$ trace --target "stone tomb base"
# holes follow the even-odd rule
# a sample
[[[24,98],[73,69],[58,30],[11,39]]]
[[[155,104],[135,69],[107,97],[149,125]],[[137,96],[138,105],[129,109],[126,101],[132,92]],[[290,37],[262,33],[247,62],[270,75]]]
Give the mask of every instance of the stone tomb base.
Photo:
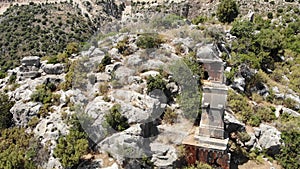
[[[192,135],[183,141],[183,142],[186,152],[186,159],[189,165],[196,164],[197,161],[205,163],[207,163],[215,168],[229,169],[230,167],[230,153],[228,153],[227,145],[228,141],[228,139],[216,139],[207,137],[199,136],[192,136]]]

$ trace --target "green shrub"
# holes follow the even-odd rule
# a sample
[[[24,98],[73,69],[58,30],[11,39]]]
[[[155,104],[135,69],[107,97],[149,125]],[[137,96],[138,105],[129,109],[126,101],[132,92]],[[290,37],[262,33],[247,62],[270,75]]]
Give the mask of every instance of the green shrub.
[[[267,16],[269,19],[273,19],[273,14],[274,13],[270,12],[267,14]]]
[[[192,22],[194,25],[198,25],[199,23],[203,23],[207,21],[208,18],[205,16],[200,15],[196,17],[197,18],[192,19]]]
[[[291,128],[282,132],[281,136],[282,140],[284,143],[285,144],[281,146],[281,150],[279,154],[276,157],[276,158],[282,166],[284,168],[300,168],[300,162],[299,158],[300,150],[299,151],[300,143],[300,134],[299,125],[298,128]]]
[[[104,72],[105,71],[105,67],[113,62],[111,62],[111,57],[107,54],[106,54],[103,59],[102,59],[100,64],[98,66],[96,72]]]
[[[184,169],[213,169],[213,167],[208,164],[200,162],[197,162],[195,166],[184,167]]]
[[[133,52],[129,46],[129,37],[125,37],[124,39],[118,42],[116,47],[118,50],[118,52],[126,56],[127,56],[133,53]]]
[[[253,113],[253,110],[247,99],[241,95],[234,92],[235,91],[229,90],[228,93],[227,102],[228,100],[228,105],[232,110],[235,114],[236,112],[239,117],[240,115],[241,120],[245,123],[248,121]]]
[[[38,117],[34,117],[28,122],[28,126],[32,128],[36,127],[36,126],[39,122],[40,121]]]
[[[35,169],[38,167],[33,163],[37,161],[38,157],[37,155],[39,151],[38,146],[37,140],[35,140],[34,135],[25,131],[25,128],[14,127],[12,128],[6,129],[2,131],[1,130],[0,143],[0,150],[1,148],[0,157],[0,168],[9,169],[18,168],[31,169]]]
[[[65,80],[64,82],[60,84],[59,88],[65,91],[71,89],[73,82],[74,77],[74,73],[75,69],[78,64],[78,62],[77,61],[73,61],[70,66],[68,70],[68,71],[65,76]]]
[[[7,128],[13,125],[13,115],[10,111],[11,108],[13,107],[14,103],[13,101],[10,101],[7,95],[1,92],[0,95],[0,132],[3,129]]]
[[[251,115],[249,120],[246,122],[252,126],[255,126],[256,127],[260,125],[261,123],[261,118],[259,116],[255,115]]]
[[[249,141],[251,138],[251,136],[246,132],[238,132],[237,134],[240,141],[244,143]]]
[[[36,87],[36,92],[35,90],[31,96],[30,96],[32,101],[36,102],[40,102],[44,104],[49,103],[53,102],[52,101],[52,91],[44,84],[42,85],[40,85]]]
[[[276,119],[276,117],[274,111],[271,110],[271,108],[264,106],[259,106],[256,111],[256,115],[260,117],[261,120],[266,122],[270,122]]]
[[[163,79],[161,75],[158,75],[154,77],[152,76],[147,77],[147,91],[148,93],[156,89],[164,91],[166,90],[166,83]]]
[[[154,33],[151,33],[147,34],[143,34],[139,36],[136,43],[139,48],[146,49],[153,48],[157,48],[159,47],[162,42],[163,44],[163,40],[161,36],[162,35],[159,35]]]
[[[216,14],[219,20],[220,21],[224,23],[226,22],[229,23],[231,22],[238,16],[239,12],[238,6],[235,0],[222,0],[219,5],[217,9],[217,14]]]
[[[253,36],[254,28],[254,26],[252,22],[246,20],[246,21],[237,20],[233,22],[232,27],[230,31],[231,34],[239,38],[246,37],[250,38],[249,37]]]
[[[129,128],[128,120],[125,116],[121,115],[120,111],[121,107],[119,104],[115,104],[110,110],[108,114],[105,115],[105,120],[107,124],[115,130],[118,131],[122,131],[128,128]]]
[[[294,101],[294,100],[290,98],[286,98],[286,100],[285,98],[283,102],[284,106],[288,107],[286,108],[295,109],[296,105],[295,107],[296,103],[296,101]]]
[[[72,129],[71,129],[68,135],[64,136],[62,136],[58,139],[58,143],[55,149],[54,150],[54,156],[58,158],[59,158],[60,161],[63,167],[67,168],[71,168],[74,167],[79,164],[81,158],[88,150],[88,142],[86,134],[82,132]]]
[[[192,72],[194,75],[198,75],[198,80],[200,80],[200,78],[203,78],[203,72],[202,67],[198,61],[197,62],[195,54],[194,52],[190,52],[189,55],[183,58],[184,63],[185,63]]]
[[[8,83],[11,84],[15,83],[15,82],[17,78],[17,77],[16,73],[13,73],[9,78]]]

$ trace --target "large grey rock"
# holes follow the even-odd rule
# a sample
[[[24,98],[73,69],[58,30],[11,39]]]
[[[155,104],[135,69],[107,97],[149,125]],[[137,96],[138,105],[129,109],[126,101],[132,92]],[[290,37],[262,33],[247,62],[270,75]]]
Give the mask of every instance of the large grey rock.
[[[96,73],[94,74],[95,78],[95,82],[108,82],[111,78],[111,76],[109,74],[105,73]]]
[[[267,153],[270,155],[274,155],[278,153],[279,153],[280,149],[280,145],[281,145],[280,141],[281,137],[281,132],[279,131],[274,127],[264,124],[260,124],[259,128],[261,129],[261,135],[258,141],[260,147],[264,148],[268,150]]]
[[[41,119],[41,120],[35,128],[34,131],[35,135],[39,137],[41,139],[41,143],[44,144],[46,144],[48,140],[49,141],[57,140],[61,134],[65,136],[68,132],[68,127],[66,123],[63,120],[61,116],[61,113],[56,111],[57,112],[50,113],[50,115],[46,118]]]
[[[46,64],[42,66],[42,70],[47,74],[60,74],[64,73],[64,65],[59,63],[55,64]]]
[[[106,138],[97,145],[98,146],[100,150],[108,152],[120,163],[124,162],[125,158],[141,158],[146,156],[150,156],[152,154],[150,148],[149,143],[150,145],[150,140],[146,138],[141,137],[139,132],[138,135],[134,135],[137,133],[131,133],[127,131],[132,129],[128,128],[126,132],[126,130],[122,132],[113,134],[112,136]]]
[[[151,143],[150,145],[152,153],[153,153],[151,161],[153,162],[156,167],[161,168],[173,168],[174,165],[177,159],[176,149],[173,146],[160,143]]]
[[[95,48],[90,55],[90,57],[93,57],[100,58],[105,56],[105,53],[98,48]],[[101,63],[102,58],[101,60],[99,60]]]
[[[231,133],[231,132],[240,131],[245,131],[245,124],[236,119],[235,116],[226,111],[225,112],[224,121],[226,128],[226,132]]]
[[[41,73],[38,71],[29,71],[27,72],[20,72],[19,75],[21,80],[23,80],[27,78],[29,78],[33,79],[41,76]]]
[[[254,71],[247,66],[248,65],[243,64],[239,66],[238,70],[235,75],[233,82],[231,85],[232,88],[238,90],[242,92],[244,92],[246,84],[248,83],[255,74],[255,71]]]
[[[135,68],[139,66],[143,63],[144,60],[141,58],[139,54],[134,54],[132,55],[125,60],[125,65],[129,67],[135,67]]]
[[[135,70],[133,70],[124,66],[120,66],[114,73],[115,73],[115,76],[119,83],[124,85],[127,84],[128,84],[128,78],[132,76],[134,76],[135,72]]]
[[[95,46],[91,46],[87,51],[82,51],[81,54],[83,56],[90,56],[92,52],[93,52],[96,47]]]
[[[84,111],[82,111],[83,113],[89,117],[90,121],[86,123],[82,124],[82,126],[87,133],[88,133],[90,138],[95,142],[97,142],[103,139],[107,133],[107,130],[104,125],[105,119],[105,114],[109,113],[109,109],[114,105],[111,103],[109,103],[104,101],[102,96],[98,96],[92,101],[88,103]]]
[[[254,133],[256,138],[259,138],[261,134],[261,129],[257,127],[252,128],[254,129]]]
[[[122,64],[121,62],[115,62],[114,64],[108,65],[105,67],[105,72],[108,74],[110,74],[119,68]]]
[[[234,78],[234,79],[231,85],[231,88],[236,89],[239,91],[244,92],[246,83],[245,82],[245,78],[241,77],[238,77]]]
[[[16,124],[16,125],[25,126],[26,126],[30,119],[38,114],[40,107],[41,109],[42,104],[34,102],[29,102],[25,103],[22,101],[17,101],[14,106],[10,109],[10,111],[13,115],[13,118]]]
[[[218,58],[220,53],[219,52],[218,47],[214,44],[207,44],[207,45],[199,47],[197,50],[196,56],[198,57],[196,58],[205,59],[210,59],[212,57]]]
[[[128,118],[128,122],[131,123],[136,123],[141,122],[152,121],[155,119],[159,118],[160,116],[164,111],[166,104],[166,100],[162,99],[166,96],[157,96],[162,98],[153,98],[147,95],[131,91],[118,89],[120,90],[114,90],[111,94],[111,95],[115,100],[115,102],[119,103],[121,106],[121,114]]]
[[[13,92],[11,96],[16,100],[18,101],[21,100],[27,102],[25,101],[30,101],[31,99],[31,97],[30,97],[33,92],[29,85],[25,84],[26,85],[22,85]]]
[[[280,105],[276,106],[276,109],[275,114],[277,118],[281,115],[281,114],[286,113],[290,115],[295,117],[299,117],[300,115],[299,113],[293,110],[282,106],[283,105]]]
[[[165,64],[165,63],[160,60],[148,60],[143,64],[142,64],[140,68],[142,70],[140,71],[149,70],[157,70],[166,65]]]
[[[37,56],[27,56],[29,57],[25,57],[21,60],[21,64],[25,66],[32,66],[39,67],[40,65],[40,58]]]
[[[290,94],[288,94],[287,93],[286,98],[288,98],[294,101],[295,103],[294,109],[295,108],[296,109],[300,109],[300,97],[297,95],[292,91],[291,90]]]
[[[154,77],[160,74],[158,71],[150,70],[151,71],[147,71],[145,72],[140,74],[140,75],[142,78],[146,78],[146,77],[150,76]]]
[[[188,48],[192,48],[193,47],[195,42],[194,41],[192,38],[188,37],[186,38],[175,38],[171,43],[174,45],[178,44],[182,44],[182,45],[187,47]]]
[[[278,87],[276,86],[275,86],[271,88],[273,89],[272,90],[274,94],[276,99],[284,99],[285,96],[284,93],[282,93],[280,92]]]

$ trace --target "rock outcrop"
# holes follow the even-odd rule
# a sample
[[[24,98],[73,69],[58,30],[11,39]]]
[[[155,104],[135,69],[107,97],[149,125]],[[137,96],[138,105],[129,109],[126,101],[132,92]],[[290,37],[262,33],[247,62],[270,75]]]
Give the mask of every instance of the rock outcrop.
[[[261,134],[258,140],[259,146],[262,148],[267,149],[267,153],[272,156],[279,153],[280,149],[281,142],[280,141],[281,137],[281,132],[279,131],[274,127],[264,124],[260,124],[259,129],[260,127],[261,133]]]
[[[45,64],[41,66],[43,67],[41,67],[43,71],[47,74],[55,74],[55,75],[64,73],[64,65],[62,64],[59,63],[55,64]]]

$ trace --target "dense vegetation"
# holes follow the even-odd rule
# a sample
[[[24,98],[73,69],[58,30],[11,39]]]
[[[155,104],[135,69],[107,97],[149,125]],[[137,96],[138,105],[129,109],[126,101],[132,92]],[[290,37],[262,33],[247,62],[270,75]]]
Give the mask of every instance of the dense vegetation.
[[[14,102],[10,101],[7,95],[3,93],[0,93],[0,130],[8,128],[13,125],[13,115],[10,111],[14,104]]]
[[[33,169],[37,168],[37,165],[42,163],[43,161],[44,163],[43,158],[47,158],[47,156],[48,152],[43,150],[40,146],[37,141],[31,133],[27,133],[24,128],[15,127],[13,128],[5,129],[1,131],[0,140],[0,150],[1,148],[0,157],[0,168],[11,169],[16,168]],[[46,152],[45,154],[42,152]]]
[[[54,156],[58,158],[59,158],[60,161],[63,167],[67,168],[71,168],[77,166],[79,163],[83,155],[84,155],[88,152],[89,148],[89,143],[87,134],[86,134],[81,126],[81,125],[78,118],[74,116],[72,116],[70,120],[69,118],[69,124],[70,122],[72,126],[68,134],[64,136],[63,135],[58,139],[58,143],[55,149],[54,150]]]
[[[232,24],[231,34],[237,37],[233,42],[231,48],[231,58],[227,60],[227,63],[232,66],[231,72],[227,74],[227,78],[230,84],[240,65],[244,64],[253,69],[258,70],[257,74],[246,80],[247,84],[244,93],[240,94],[230,91],[228,97],[228,105],[243,122],[252,126],[257,126],[263,122],[268,123],[270,122],[278,124],[278,127],[282,133],[282,139],[283,143],[281,151],[276,158],[284,168],[299,168],[299,146],[299,130],[300,124],[296,121],[300,118],[291,117],[286,114],[282,114],[278,120],[275,116],[275,105],[281,105],[297,111],[300,111],[295,105],[295,101],[289,98],[279,98],[274,96],[274,91],[270,90],[270,94],[266,97],[260,96],[251,92],[251,88],[256,84],[260,83],[264,83],[271,87],[277,86],[279,90],[285,94],[286,86],[293,90],[300,95],[299,81],[300,73],[299,74],[300,54],[299,48],[300,46],[300,31],[299,27],[300,23],[299,10],[292,6],[287,6],[284,8],[278,8],[277,12],[267,14],[267,17],[257,14],[254,18],[253,22],[246,20],[236,19]],[[257,103],[257,105],[252,105],[248,98]],[[247,155],[253,160],[253,152]]]
[[[46,55],[51,56],[63,51],[69,42],[83,42],[89,39],[89,37],[93,34],[94,29],[89,19],[81,15],[81,11],[77,8],[76,8],[71,4],[65,2],[60,4],[37,4],[31,3],[30,5],[12,6],[0,17],[1,22],[0,29],[0,44],[1,48],[0,53],[0,66],[1,64],[0,74],[4,74],[8,70],[19,64],[19,61],[22,57],[30,55],[44,56]]]

